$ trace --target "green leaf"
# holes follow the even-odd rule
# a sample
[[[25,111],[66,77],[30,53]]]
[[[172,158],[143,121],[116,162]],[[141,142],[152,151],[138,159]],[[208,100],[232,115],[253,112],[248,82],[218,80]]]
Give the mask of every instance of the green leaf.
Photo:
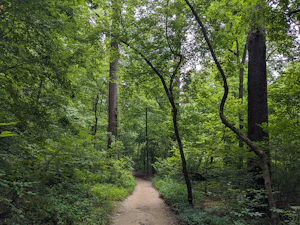
[[[2,133],[1,131],[0,137],[6,137],[11,136],[15,136],[17,135],[9,131],[3,131]]]
[[[0,123],[0,126],[4,126],[13,125],[17,124],[17,122],[10,122],[8,123]]]

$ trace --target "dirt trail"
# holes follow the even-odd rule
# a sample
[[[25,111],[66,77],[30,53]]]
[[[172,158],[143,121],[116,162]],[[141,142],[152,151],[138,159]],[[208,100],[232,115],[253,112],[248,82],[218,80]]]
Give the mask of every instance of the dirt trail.
[[[138,177],[136,177],[136,186],[132,194],[126,199],[122,202],[120,206],[116,210],[113,217],[112,221],[112,225],[176,225],[177,222],[173,213],[159,196],[159,192],[153,187],[151,182]]]

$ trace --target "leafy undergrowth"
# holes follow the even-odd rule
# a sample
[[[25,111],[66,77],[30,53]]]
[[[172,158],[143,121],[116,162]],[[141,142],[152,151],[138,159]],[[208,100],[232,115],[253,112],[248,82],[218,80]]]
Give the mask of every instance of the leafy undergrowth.
[[[131,163],[129,159],[121,159],[116,161],[115,159],[101,155],[96,151],[92,151],[87,153],[81,151],[80,155],[67,158],[62,154],[57,154],[55,158],[46,165],[42,160],[37,160],[30,171],[26,166],[20,175],[12,170],[0,170],[0,224],[21,225],[32,225],[39,224],[43,225],[60,224],[68,225],[74,224],[97,225],[105,225],[110,224],[110,218],[113,208],[113,202],[124,199],[134,188],[135,182],[131,172]],[[79,153],[74,150],[74,154]],[[18,168],[22,168],[22,163]]]
[[[269,219],[266,213],[259,212],[253,209],[262,206],[257,203],[265,196],[264,191],[256,191],[255,195],[255,199],[250,200],[246,197],[254,192],[250,190],[248,192],[237,190],[229,190],[221,196],[215,196],[211,193],[204,193],[194,188],[193,192],[194,200],[194,207],[191,207],[187,202],[186,188],[185,184],[166,177],[162,179],[158,177],[154,177],[153,183],[165,200],[165,201],[177,215],[182,225],[222,225],[226,224],[231,225],[254,225],[271,224]],[[294,225],[299,224],[300,206],[292,206],[291,209],[287,210],[276,209],[275,211],[280,214],[282,220],[281,225]]]
[[[195,207],[191,207],[187,202],[186,188],[184,183],[179,183],[171,179],[166,178],[164,179],[160,179],[156,177],[153,180],[155,187],[158,189],[168,205],[176,212],[181,224],[190,225],[218,225],[231,224],[235,225],[254,224],[261,224],[253,219],[249,224],[242,216],[242,214],[236,215],[230,213],[226,207],[222,202],[214,201],[210,201],[206,198],[202,192],[195,190],[194,189]]]

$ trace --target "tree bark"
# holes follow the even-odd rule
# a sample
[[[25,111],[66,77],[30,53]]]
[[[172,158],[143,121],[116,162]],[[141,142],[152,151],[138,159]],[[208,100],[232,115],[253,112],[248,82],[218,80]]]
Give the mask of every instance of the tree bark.
[[[170,103],[173,105],[173,111],[172,109],[173,117],[173,123],[175,134],[176,139],[179,147],[181,157],[182,165],[182,169],[186,184],[187,187],[188,201],[191,204],[189,205],[193,205],[193,200],[192,187],[187,168],[184,151],[183,152],[183,147],[180,135],[179,134],[178,126],[177,121],[177,109],[174,102],[172,103],[174,104]]]
[[[117,116],[118,94],[118,77],[119,55],[119,45],[117,41],[118,33],[119,33],[120,15],[121,5],[119,0],[112,0],[111,3],[112,14],[111,15],[111,31],[110,36],[111,40],[110,59],[110,66],[109,85],[108,108],[108,126],[107,130],[108,134],[108,150],[111,146],[113,141],[117,140],[118,136],[117,129]],[[118,159],[118,149],[115,149],[115,159]]]
[[[268,141],[268,133],[264,131],[261,125],[264,123],[268,123],[268,113],[267,90],[266,62],[266,39],[263,30],[257,26],[253,26],[249,32],[248,41],[248,136],[251,141],[265,143]],[[252,188],[260,189],[264,187],[264,178],[260,178],[259,175],[263,173],[263,169],[264,165],[256,158],[252,157],[248,161],[248,166],[249,172],[252,177],[250,181]],[[270,156],[266,143],[264,149],[268,158]],[[255,8],[259,9],[259,6]],[[268,165],[270,165],[268,161]]]
[[[119,47],[117,41],[113,41],[111,44],[112,50],[112,55],[114,58],[112,62],[110,64],[110,72],[109,87],[108,108],[108,130],[107,128],[108,136],[108,148],[110,148],[112,143],[113,139],[117,139],[117,109],[118,89],[118,82],[117,84],[118,78],[118,61]],[[118,153],[118,152],[117,151],[115,156],[117,159]]]
[[[268,122],[268,114],[267,91],[266,64],[266,53],[265,36],[262,31],[256,28],[251,31],[249,35],[248,54],[249,61],[248,64],[248,137],[253,141],[262,141],[268,138],[268,134],[262,129],[260,125]]]

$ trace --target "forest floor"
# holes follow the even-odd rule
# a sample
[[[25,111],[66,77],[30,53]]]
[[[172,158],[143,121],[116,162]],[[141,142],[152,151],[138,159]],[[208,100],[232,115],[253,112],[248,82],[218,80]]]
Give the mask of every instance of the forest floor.
[[[117,208],[114,213],[112,220],[112,225],[174,225],[178,224],[174,214],[164,202],[160,197],[159,193],[153,186],[151,181],[145,179],[138,173],[136,173],[136,186],[134,190],[131,195],[126,198]]]

